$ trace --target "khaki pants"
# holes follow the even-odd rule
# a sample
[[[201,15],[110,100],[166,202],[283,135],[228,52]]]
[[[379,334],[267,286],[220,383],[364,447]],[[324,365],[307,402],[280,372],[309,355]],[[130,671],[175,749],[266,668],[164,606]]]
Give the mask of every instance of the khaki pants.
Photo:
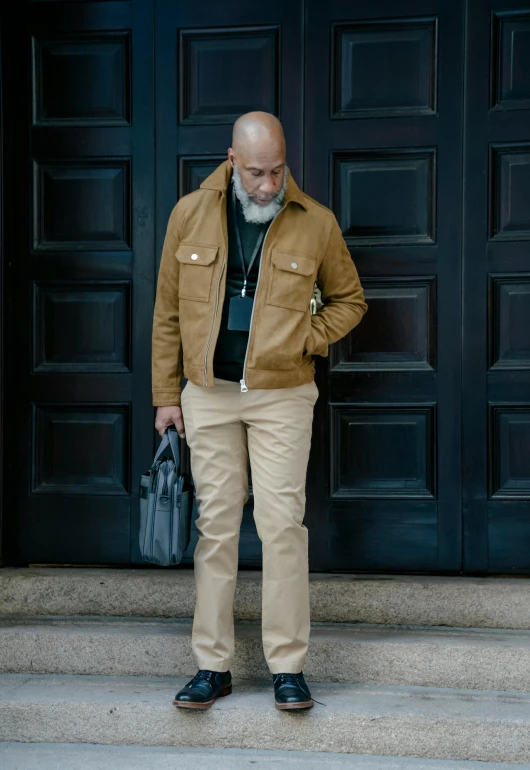
[[[293,388],[241,392],[239,384],[216,379],[214,389],[187,383],[182,395],[182,407],[199,512],[197,523],[199,537],[195,552],[196,605],[192,636],[192,646],[199,668],[226,672],[233,662],[234,642],[233,601],[237,575],[239,533],[244,503],[248,500],[248,463],[250,458],[254,496],[254,517],[263,548],[263,581],[262,628],[264,653],[271,673],[298,673],[304,666],[310,631],[308,571],[308,533],[303,521],[305,510],[305,490],[314,405],[319,394],[314,382]]]

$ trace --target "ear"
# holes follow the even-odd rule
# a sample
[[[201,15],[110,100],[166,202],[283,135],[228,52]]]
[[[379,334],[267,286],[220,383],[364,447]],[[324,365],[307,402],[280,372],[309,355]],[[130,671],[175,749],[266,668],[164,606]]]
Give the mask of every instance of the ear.
[[[232,167],[233,169],[235,165],[235,157],[232,147],[228,148],[228,158]]]

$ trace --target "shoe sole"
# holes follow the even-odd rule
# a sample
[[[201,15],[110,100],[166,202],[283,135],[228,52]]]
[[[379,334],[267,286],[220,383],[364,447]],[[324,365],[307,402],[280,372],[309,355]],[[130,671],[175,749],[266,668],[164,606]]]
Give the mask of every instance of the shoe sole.
[[[285,703],[281,703],[275,702],[276,708],[280,710],[286,710],[307,709],[313,707],[314,703],[312,699],[309,701],[303,702]]]
[[[172,702],[176,707],[181,708],[202,709],[206,709],[210,708],[219,697],[224,697],[232,693],[232,685],[229,685],[215,698],[208,702],[204,703],[190,702],[186,702],[175,700]]]

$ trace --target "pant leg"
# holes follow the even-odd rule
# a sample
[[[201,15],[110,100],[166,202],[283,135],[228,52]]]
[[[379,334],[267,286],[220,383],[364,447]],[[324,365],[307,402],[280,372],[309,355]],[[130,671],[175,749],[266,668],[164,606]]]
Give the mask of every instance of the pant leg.
[[[310,629],[308,555],[308,530],[302,523],[305,512],[305,488],[310,447],[314,406],[318,393],[315,383],[311,383],[294,388],[249,391],[242,402],[242,415],[247,427],[248,445],[254,494],[254,515],[258,532],[263,546],[263,582],[262,625],[264,653],[271,673],[289,672],[296,673],[303,669],[307,652]]]
[[[248,459],[245,427],[239,419],[240,395],[240,384],[217,382],[214,389],[198,386],[188,381],[182,395],[182,406],[187,439],[191,452],[191,469],[195,485],[199,517],[196,523],[199,535],[194,555],[196,594],[196,604],[192,635],[192,646],[199,668],[227,672],[233,660],[234,642],[233,601],[237,576],[239,536],[243,507],[248,498]]]

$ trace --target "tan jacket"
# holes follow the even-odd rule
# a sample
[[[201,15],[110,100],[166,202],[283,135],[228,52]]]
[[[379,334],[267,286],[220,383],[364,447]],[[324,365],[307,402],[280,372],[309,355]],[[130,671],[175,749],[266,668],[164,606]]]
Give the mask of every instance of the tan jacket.
[[[303,193],[289,174],[284,206],[270,225],[264,241],[243,379],[249,389],[266,389],[298,386],[314,379],[311,355],[327,356],[330,344],[340,339],[359,323],[367,308],[358,275],[333,213]],[[228,251],[226,195],[231,175],[231,165],[227,160],[202,183],[200,189],[182,198],[174,208],[169,220],[160,267],[154,316],[152,347],[153,402],[154,406],[179,405],[182,375],[199,385],[211,387],[214,383],[213,359],[225,293]],[[314,316],[309,313],[315,280],[321,291],[324,307]]]

